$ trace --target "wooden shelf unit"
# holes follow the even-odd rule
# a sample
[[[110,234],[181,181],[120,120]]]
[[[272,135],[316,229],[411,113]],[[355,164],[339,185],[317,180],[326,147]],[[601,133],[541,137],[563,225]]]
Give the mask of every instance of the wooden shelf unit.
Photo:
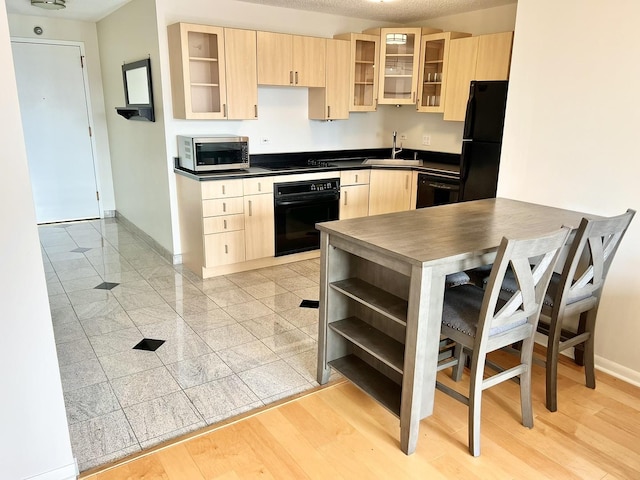
[[[370,35],[363,33],[347,33],[333,36],[336,39],[349,40],[351,44],[351,59],[349,76],[350,80],[350,90],[349,111],[375,111],[377,107],[378,91],[378,76],[377,67],[379,60],[379,55],[380,39],[379,35]]]

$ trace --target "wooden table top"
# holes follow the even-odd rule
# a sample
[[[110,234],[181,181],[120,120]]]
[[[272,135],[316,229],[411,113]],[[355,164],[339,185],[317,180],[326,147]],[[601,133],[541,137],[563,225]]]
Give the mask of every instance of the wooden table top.
[[[493,251],[498,247],[503,237],[512,238],[528,238],[551,232],[565,226],[577,228],[583,217],[592,218],[597,216],[574,211],[503,198],[494,198],[373,216],[319,223],[316,228],[333,236],[339,236],[364,247],[401,259],[412,264],[432,265],[479,255]]]

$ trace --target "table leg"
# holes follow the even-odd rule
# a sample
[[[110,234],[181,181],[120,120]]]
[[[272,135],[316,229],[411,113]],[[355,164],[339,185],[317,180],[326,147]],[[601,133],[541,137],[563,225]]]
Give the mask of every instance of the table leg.
[[[402,451],[408,455],[414,453],[417,443],[420,420],[432,414],[434,400],[440,332],[444,287],[444,275],[434,273],[433,269],[413,266],[411,276],[405,346],[405,352],[400,419]]]
[[[328,330],[328,283],[329,261],[329,236],[326,232],[321,232],[320,241],[321,254],[320,259],[320,280],[318,341],[317,366],[317,380],[319,384],[327,384],[330,374],[330,368],[327,363],[327,338]]]

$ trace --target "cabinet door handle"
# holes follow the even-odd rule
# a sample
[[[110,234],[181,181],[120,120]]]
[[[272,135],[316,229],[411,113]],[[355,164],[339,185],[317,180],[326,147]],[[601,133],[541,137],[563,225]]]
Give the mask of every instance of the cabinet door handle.
[[[416,91],[412,92],[412,102],[415,103],[416,101],[416,92],[414,92]]]
[[[347,206],[347,197],[348,193],[346,190],[344,193],[344,206]]]
[[[299,82],[298,73],[296,70],[295,75],[295,84],[297,85]]]
[[[290,84],[292,85],[294,84],[293,77],[293,71],[290,71]]]
[[[258,192],[261,192],[261,184],[259,181],[258,186]]]
[[[223,207],[222,210],[223,208],[223,213],[226,213],[226,202],[223,202],[222,207]]]
[[[256,105],[258,104],[254,105],[254,115],[256,119],[258,116],[258,105]]]
[[[355,174],[355,183],[358,183],[358,174]]]
[[[404,178],[406,178],[405,187],[406,190],[410,189],[409,188],[409,175],[408,175]]]
[[[227,227],[227,221],[225,218],[223,221],[223,229],[225,229],[226,231]]]
[[[331,118],[330,110],[330,106],[327,106],[327,118]]]
[[[228,245],[225,244],[225,254],[228,254]]]
[[[252,216],[252,202],[250,199],[248,202],[248,212],[249,216]]]
[[[227,118],[227,105],[225,104],[223,104],[223,117]]]
[[[224,195],[226,194],[225,189],[225,185],[222,185],[222,194]]]

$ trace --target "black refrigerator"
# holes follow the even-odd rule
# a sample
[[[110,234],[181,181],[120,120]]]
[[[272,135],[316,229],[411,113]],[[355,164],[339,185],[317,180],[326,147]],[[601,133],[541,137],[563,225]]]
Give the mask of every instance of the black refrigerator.
[[[504,81],[472,81],[470,85],[470,92],[465,119],[460,170],[461,177],[460,194],[460,200],[465,201],[496,197],[496,193],[502,141],[508,82]]]

